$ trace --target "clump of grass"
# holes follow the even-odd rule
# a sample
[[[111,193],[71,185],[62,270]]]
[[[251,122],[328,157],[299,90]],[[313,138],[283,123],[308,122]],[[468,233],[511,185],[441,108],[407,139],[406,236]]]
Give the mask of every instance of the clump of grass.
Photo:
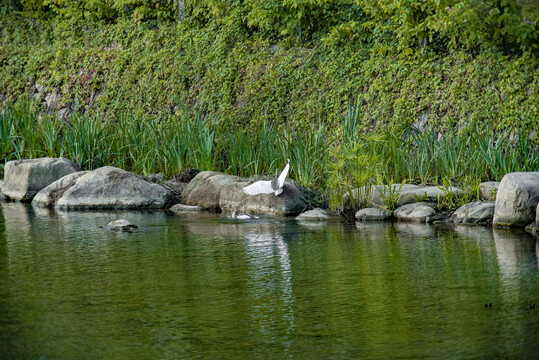
[[[320,124],[309,126],[294,132],[290,132],[284,131],[283,137],[286,140],[282,142],[282,151],[291,162],[291,175],[301,184],[308,187],[320,187],[325,181],[328,157],[327,146],[331,146],[329,142],[326,138],[326,129]]]
[[[487,127],[483,129],[473,128],[443,132],[432,128],[422,131],[413,127],[404,127],[397,131],[365,134],[359,121],[361,102],[352,103],[343,117],[337,136],[321,123],[294,129],[274,126],[268,122],[249,132],[244,129],[226,129],[222,126],[216,127],[216,121],[203,112],[195,112],[178,102],[174,113],[167,116],[149,116],[130,114],[118,114],[113,121],[103,121],[100,117],[74,113],[68,122],[53,115],[38,116],[37,108],[28,100],[23,99],[17,105],[9,105],[0,111],[0,154],[4,162],[15,159],[49,156],[64,156],[77,162],[87,170],[106,165],[114,165],[139,174],[162,173],[168,178],[186,168],[221,171],[245,177],[266,173],[273,174],[277,167],[285,164],[288,158],[291,162],[290,176],[301,185],[329,194],[329,203],[332,208],[359,207],[353,200],[353,190],[361,186],[413,182],[440,184],[444,188],[455,185],[465,188],[466,197],[455,198],[447,197],[447,203],[440,206],[451,208],[463,201],[478,198],[478,183],[485,180],[500,180],[507,172],[522,171],[535,171],[539,166],[539,150],[526,136],[512,138],[507,134],[494,132]],[[390,193],[385,207],[392,208],[397,194]]]
[[[384,161],[378,152],[378,145],[382,138],[377,134],[372,133],[361,137],[361,126],[359,120],[359,114],[361,107],[361,103],[349,105],[348,110],[341,120],[342,135],[333,145],[330,151],[331,157],[331,161],[329,165],[329,173],[327,184],[330,194],[330,207],[344,211],[349,208],[356,209],[362,206],[362,199],[356,198],[354,189],[372,183],[374,179],[378,177],[382,174]]]
[[[480,199],[480,180],[469,176],[466,176],[463,180],[456,185],[452,184],[448,179],[444,179],[442,185],[437,187],[444,192],[444,197],[438,200],[437,206],[439,210],[455,210],[459,207],[473,201]]]
[[[62,146],[65,156],[80,164],[84,169],[94,169],[102,166],[109,165],[112,158],[113,141],[112,140],[113,129],[105,123],[94,117],[88,117],[78,114],[74,114],[71,118],[69,124],[64,132]]]
[[[516,141],[511,141],[509,136],[505,133],[494,133],[488,127],[482,131],[477,128],[464,129],[459,132],[453,129],[445,133],[439,132],[432,128],[421,131],[414,127],[405,127],[400,133],[385,134],[381,144],[376,151],[386,160],[385,172],[388,177],[401,180],[407,179],[413,182],[440,184],[444,179],[459,182],[466,176],[483,180],[500,180],[506,173],[518,171],[533,171],[539,164],[539,151],[526,136],[518,136]]]
[[[392,178],[387,185],[381,186],[377,186],[377,189],[380,194],[380,198],[384,204],[384,209],[385,209],[392,213],[396,209],[398,201],[400,198],[403,186],[405,185],[405,182],[400,183],[397,187]]]
[[[220,150],[225,161],[226,167],[225,171],[234,174],[245,177],[270,172],[280,163],[283,163],[283,155],[280,150],[279,143],[282,139],[282,132],[272,127],[268,122],[264,122],[261,127],[251,133],[247,133],[242,129],[237,129],[234,131],[226,134],[222,134],[222,141]]]
[[[292,131],[286,129],[273,127],[265,121],[260,128],[248,134],[242,128],[227,134],[221,134],[220,153],[226,165],[225,171],[234,174],[247,177],[258,174],[267,173],[273,174],[279,166],[283,166],[290,158],[291,165],[290,176],[304,186],[321,188],[325,183],[325,179],[328,155],[326,149],[328,142],[326,135],[326,130],[321,124],[306,127]]]

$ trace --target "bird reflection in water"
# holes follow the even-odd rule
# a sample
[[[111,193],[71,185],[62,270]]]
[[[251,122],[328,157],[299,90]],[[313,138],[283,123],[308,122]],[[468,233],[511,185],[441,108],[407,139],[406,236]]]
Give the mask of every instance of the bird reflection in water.
[[[273,340],[280,335],[290,336],[294,331],[294,311],[293,307],[294,299],[292,284],[292,273],[287,244],[284,240],[282,232],[276,231],[275,227],[261,225],[244,234],[247,262],[248,292],[253,304],[250,316],[261,336]],[[277,334],[278,329],[286,329],[286,334]]]

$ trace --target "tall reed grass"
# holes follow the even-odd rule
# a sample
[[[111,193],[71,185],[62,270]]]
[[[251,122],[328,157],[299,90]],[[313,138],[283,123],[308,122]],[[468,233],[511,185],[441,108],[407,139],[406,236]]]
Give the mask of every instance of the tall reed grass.
[[[485,129],[467,128],[458,131],[454,129],[444,132],[429,128],[422,131],[413,126],[403,127],[397,130],[365,134],[361,130],[361,126],[356,119],[362,103],[350,105],[342,120],[341,134],[332,150],[332,154],[327,181],[332,197],[329,202],[337,208],[352,188],[369,184],[384,184],[403,182],[441,185],[448,182],[456,185],[473,187],[481,181],[490,180],[500,180],[506,173],[521,171],[537,171],[539,167],[539,148],[526,136],[517,136],[513,138],[506,133],[492,131],[487,125]]]
[[[143,117],[130,114],[119,114],[114,121],[104,121],[98,117],[73,113],[68,122],[53,115],[40,115],[30,101],[24,100],[16,105],[10,105],[0,110],[0,155],[3,163],[15,159],[49,156],[64,156],[79,163],[85,170],[107,165],[114,165],[139,174],[161,173],[170,178],[182,169],[192,167],[201,170],[215,170],[245,177],[261,174],[272,174],[290,158],[291,164],[290,176],[302,185],[342,196],[352,188],[371,183],[401,182],[442,184],[445,180],[458,184],[464,181],[499,180],[508,172],[521,171],[535,171],[539,169],[539,152],[537,146],[523,135],[512,139],[507,134],[473,128],[441,133],[433,129],[422,130],[412,127],[404,127],[397,131],[363,134],[358,118],[362,103],[352,104],[344,116],[341,129],[337,131],[325,128],[321,123],[293,130],[275,126],[266,121],[253,131],[216,126],[214,119],[201,113],[195,114],[179,102],[177,112],[167,117]]]
[[[539,149],[526,136],[518,136],[513,140],[505,133],[494,133],[487,128],[482,130],[475,128],[464,129],[460,131],[452,130],[442,133],[432,129],[421,131],[414,127],[406,127],[399,133],[385,134],[384,141],[378,144],[378,152],[385,158],[389,159],[385,168],[386,177],[398,179],[407,179],[412,182],[441,184],[445,178],[457,183],[466,177],[482,180],[500,180],[506,173],[520,171],[536,171],[539,167]]]

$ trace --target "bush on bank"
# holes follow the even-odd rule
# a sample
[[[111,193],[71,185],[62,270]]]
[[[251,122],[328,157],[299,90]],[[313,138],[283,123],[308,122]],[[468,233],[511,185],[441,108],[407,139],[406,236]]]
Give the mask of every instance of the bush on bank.
[[[516,129],[528,131],[537,128],[539,83],[537,52],[537,23],[523,17],[513,1],[495,2],[446,1],[444,10],[436,9],[438,1],[426,1],[421,9],[394,1],[386,8],[369,1],[338,1],[316,2],[306,0],[227,2],[218,0],[186,2],[185,21],[177,21],[178,2],[147,0],[132,1],[112,0],[74,2],[33,0],[12,2],[14,6],[3,10],[0,46],[0,95],[5,103],[44,85],[49,93],[55,91],[63,96],[55,106],[101,114],[110,119],[127,110],[145,114],[170,114],[177,110],[174,101],[175,96],[196,109],[210,114],[223,126],[256,127],[265,120],[290,128],[320,120],[336,129],[347,104],[362,94],[364,103],[360,120],[365,128],[410,125],[420,117],[441,128],[473,126],[488,123],[495,129]],[[403,6],[415,15],[406,18],[395,4]],[[465,4],[470,6],[466,15],[458,13]],[[486,11],[490,17],[481,21],[477,17]],[[443,27],[431,25],[432,21],[445,22]],[[413,22],[418,28],[410,31]]]

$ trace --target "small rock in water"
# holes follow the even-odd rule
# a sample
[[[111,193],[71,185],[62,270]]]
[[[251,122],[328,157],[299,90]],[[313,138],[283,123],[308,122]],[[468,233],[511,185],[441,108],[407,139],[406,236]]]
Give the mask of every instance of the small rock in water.
[[[435,220],[436,211],[432,205],[425,203],[419,202],[405,205],[398,207],[394,212],[394,216],[400,221],[424,222],[428,223]]]
[[[539,235],[539,228],[536,221],[534,221],[534,222],[525,227],[525,231],[529,232],[530,233],[535,235]]]
[[[113,231],[128,232],[133,232],[137,227],[137,226],[124,219],[118,219],[118,220],[110,222],[107,226],[106,228],[109,230]]]
[[[380,208],[364,208],[356,212],[355,216],[357,220],[366,221],[384,221],[390,219],[392,215],[390,211]]]
[[[315,221],[336,220],[340,220],[340,217],[336,216],[325,210],[318,208],[311,210],[301,213],[298,217],[297,215],[296,220],[306,220]]]

